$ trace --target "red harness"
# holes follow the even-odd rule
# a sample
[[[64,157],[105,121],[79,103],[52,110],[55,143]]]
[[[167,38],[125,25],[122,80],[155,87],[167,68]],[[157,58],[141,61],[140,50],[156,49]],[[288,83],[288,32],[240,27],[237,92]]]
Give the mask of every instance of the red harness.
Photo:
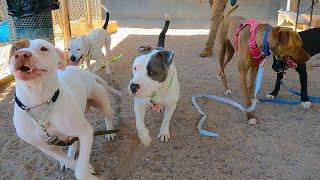
[[[244,27],[248,25],[250,26],[250,37],[249,44],[251,55],[252,55],[254,60],[253,63],[255,65],[259,65],[265,57],[264,56],[259,49],[256,42],[255,37],[256,35],[256,31],[259,25],[260,25],[257,20],[252,19],[249,19],[245,20],[240,24],[235,33],[235,41],[234,39],[236,50],[238,50],[238,44],[239,34]]]

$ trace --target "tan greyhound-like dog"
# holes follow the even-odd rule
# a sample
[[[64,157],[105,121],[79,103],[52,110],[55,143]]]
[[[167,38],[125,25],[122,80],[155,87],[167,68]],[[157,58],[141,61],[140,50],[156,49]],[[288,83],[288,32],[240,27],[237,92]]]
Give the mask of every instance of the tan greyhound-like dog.
[[[249,46],[250,32],[250,26],[243,26],[236,37],[238,27],[246,20],[242,17],[238,16],[232,16],[230,17],[226,17],[221,23],[218,29],[216,43],[216,54],[220,63],[220,72],[218,77],[221,78],[224,85],[226,95],[230,95],[231,91],[228,86],[225,72],[225,68],[227,64],[232,58],[235,52],[238,65],[237,68],[240,74],[241,85],[245,99],[245,104],[248,108],[252,102],[255,80],[259,66],[255,62]],[[269,35],[266,41],[271,52],[286,63],[290,61],[299,64],[304,63],[311,58],[302,48],[302,43],[301,39],[297,33],[290,29],[282,27],[273,27],[268,24],[259,24],[255,31],[255,40],[257,49],[263,52],[264,33],[268,27],[271,28]],[[250,124],[255,124],[257,121],[253,111],[246,113]],[[247,81],[247,75],[250,69],[250,77]]]

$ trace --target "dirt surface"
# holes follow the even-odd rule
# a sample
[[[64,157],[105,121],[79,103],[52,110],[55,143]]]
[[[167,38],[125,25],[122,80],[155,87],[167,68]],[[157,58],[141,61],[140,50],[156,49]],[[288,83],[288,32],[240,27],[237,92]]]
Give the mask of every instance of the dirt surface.
[[[204,100],[199,100],[208,116],[205,129],[213,130],[221,134],[218,139],[203,137],[198,134],[196,128],[200,116],[191,104],[191,96],[196,93],[209,92],[219,96],[223,95],[222,83],[215,78],[218,72],[218,64],[215,58],[199,58],[198,55],[207,36],[167,36],[166,47],[175,51],[175,62],[181,87],[181,97],[170,125],[171,139],[168,143],[162,143],[156,139],[161,123],[163,114],[153,114],[148,111],[145,122],[153,141],[150,147],[144,147],[139,141],[135,127],[135,119],[133,111],[133,98],[128,92],[127,87],[131,77],[131,65],[134,58],[137,54],[137,48],[141,45],[156,44],[157,36],[146,36],[130,35],[111,51],[112,57],[124,53],[121,60],[112,64],[112,73],[110,77],[102,76],[111,84],[119,86],[123,94],[120,104],[120,131],[115,139],[109,142],[100,137],[95,138],[91,155],[91,163],[100,172],[102,179],[320,179],[320,127],[320,105],[313,105],[311,109],[305,110],[299,106],[264,104],[259,104],[256,113],[259,123],[255,125],[248,125],[244,113],[230,106],[221,103]],[[14,83],[1,89],[0,122],[0,179],[74,179],[74,172],[70,170],[62,173],[57,167],[57,162],[42,153],[34,147],[24,142],[17,137],[12,121],[14,98]],[[230,98],[243,102],[238,73],[235,67],[235,60],[231,61],[226,71],[229,81],[230,88],[233,93]],[[276,74],[271,71],[271,60],[266,65],[263,83],[259,96],[261,97],[273,89]],[[308,71],[309,75],[309,95],[320,95],[319,89],[320,83],[319,77],[320,73],[319,67],[310,67]],[[96,130],[104,127],[101,115],[96,111],[86,115]],[[287,78],[287,84],[291,87],[299,88],[298,74],[291,70]],[[280,90],[280,98],[291,99],[297,99],[284,90]],[[320,59],[314,58],[308,64],[319,64]],[[113,97],[113,105],[116,106],[117,102]]]

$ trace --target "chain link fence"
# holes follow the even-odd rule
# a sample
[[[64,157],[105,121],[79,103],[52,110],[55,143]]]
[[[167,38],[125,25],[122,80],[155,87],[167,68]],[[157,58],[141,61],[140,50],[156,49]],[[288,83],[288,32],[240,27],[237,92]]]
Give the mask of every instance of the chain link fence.
[[[3,21],[7,19],[7,13],[8,15],[7,11],[7,7],[6,9],[7,5],[6,0],[0,0],[0,20]]]
[[[86,22],[85,19],[87,15],[86,14],[86,0],[68,0],[69,14],[70,23],[71,27],[71,36],[78,36],[86,32],[86,25],[85,27]],[[63,37],[63,26],[62,13],[60,8],[59,10],[57,10],[53,11],[53,20],[55,37],[56,41],[62,39]],[[98,21],[98,0],[91,0],[90,3],[91,3],[92,19],[93,23]]]
[[[86,0],[68,0],[69,10],[69,19],[70,17],[72,32],[71,30],[72,36],[77,36],[82,33],[83,33],[83,29],[85,29],[81,24],[79,27],[79,23],[85,24],[86,23],[85,19],[86,15]],[[62,11],[63,10],[60,9],[52,11],[53,23],[55,41],[60,41],[63,37],[63,28]],[[7,6],[6,0],[0,0],[0,21],[8,21],[8,17]],[[91,0],[90,3],[91,3],[92,17],[92,21],[95,22],[98,20],[98,0]],[[82,29],[81,33],[79,31]]]

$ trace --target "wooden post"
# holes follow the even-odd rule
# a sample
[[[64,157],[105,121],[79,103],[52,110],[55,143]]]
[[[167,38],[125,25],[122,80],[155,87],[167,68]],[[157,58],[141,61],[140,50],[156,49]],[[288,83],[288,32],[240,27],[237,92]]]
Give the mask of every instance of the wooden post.
[[[297,31],[298,20],[299,18],[298,19],[300,12],[300,0],[298,0],[297,7],[296,15],[297,13],[296,18],[294,30]]]
[[[86,12],[87,17],[86,20],[86,25],[89,33],[91,31],[93,27],[92,22],[92,11],[91,0],[86,0],[86,10],[87,14]]]
[[[70,22],[69,15],[68,0],[61,0],[62,17],[63,24],[63,28],[64,44],[65,49],[66,47],[69,42],[71,37]]]
[[[298,9],[298,0],[287,0],[287,11],[295,12],[296,13]]]
[[[97,6],[98,20],[98,24],[97,22],[98,26],[98,27],[102,27],[102,16],[103,18],[102,12],[102,8],[100,7],[101,3],[101,0],[98,0],[97,2]]]

